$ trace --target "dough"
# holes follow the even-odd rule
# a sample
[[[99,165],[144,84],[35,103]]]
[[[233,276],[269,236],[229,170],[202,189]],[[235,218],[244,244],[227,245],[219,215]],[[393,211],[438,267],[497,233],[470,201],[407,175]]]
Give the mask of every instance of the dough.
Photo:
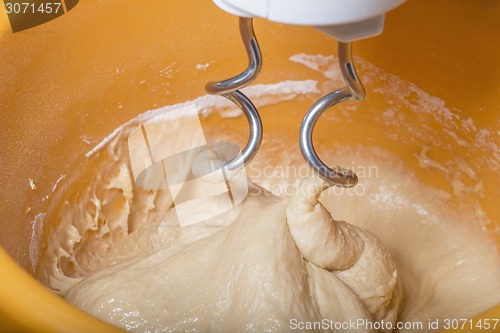
[[[320,322],[324,317],[339,323],[357,319],[396,322],[401,290],[394,262],[375,236],[345,222],[333,220],[330,214],[316,199],[329,186],[317,177],[310,177],[300,188],[294,198],[280,199],[256,185],[251,185],[250,192],[234,222],[207,237],[188,243],[179,243],[98,271],[63,293],[66,299],[87,312],[123,328],[143,332],[180,331],[267,332],[285,332],[290,330],[290,321],[294,319],[303,322]],[[163,224],[176,225],[172,221],[164,220]],[[195,226],[190,229],[211,228]],[[175,220],[175,215],[171,213],[170,218]]]
[[[174,330],[183,326],[206,332],[210,326],[217,332],[228,326],[228,331],[289,331],[294,324],[327,319],[327,324],[348,322],[355,318],[365,318],[374,322],[397,322],[422,324],[421,328],[395,327],[395,332],[430,331],[426,323],[453,318],[469,318],[500,303],[500,265],[498,251],[478,224],[478,212],[470,202],[457,205],[447,193],[424,184],[396,157],[381,149],[355,146],[336,146],[325,150],[324,159],[348,166],[355,160],[360,183],[353,189],[330,188],[313,176],[296,188],[306,169],[298,147],[276,137],[266,143],[274,149],[262,149],[247,170],[249,177],[262,187],[252,185],[246,201],[221,215],[197,224],[180,227],[169,190],[147,190],[136,185],[131,172],[127,139],[131,131],[142,121],[138,118],[120,130],[92,155],[73,178],[69,175],[65,180],[68,184],[53,194],[45,219],[36,276],[52,290],[86,311],[117,325],[133,331],[163,330],[166,322]],[[221,204],[217,196],[208,200],[185,202],[185,208],[209,213]],[[184,166],[193,158],[198,166],[200,156],[186,155]],[[237,137],[223,137],[222,142],[238,142]],[[267,188],[280,197],[273,196],[261,187]],[[175,145],[176,136],[166,141]]]

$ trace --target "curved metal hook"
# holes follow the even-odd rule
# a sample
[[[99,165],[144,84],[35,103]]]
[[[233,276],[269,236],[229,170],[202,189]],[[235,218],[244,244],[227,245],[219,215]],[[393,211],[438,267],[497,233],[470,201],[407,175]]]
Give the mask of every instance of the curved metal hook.
[[[315,150],[312,139],[313,130],[320,116],[327,110],[337,104],[347,100],[354,99],[359,101],[363,99],[365,95],[365,90],[357,75],[352,58],[352,44],[349,42],[340,42],[338,47],[340,68],[347,87],[339,89],[323,97],[316,102],[306,114],[301,124],[299,135],[299,143],[302,154],[307,162],[319,176],[333,185],[344,187],[352,187],[356,185],[358,181],[358,177],[353,171],[337,166],[333,169],[330,168],[320,159]]]
[[[262,124],[260,116],[256,108],[250,100],[239,90],[252,82],[259,75],[262,65],[262,58],[260,50],[253,28],[253,18],[240,17],[239,20],[240,33],[249,58],[249,65],[242,73],[232,78],[218,82],[210,82],[206,84],[205,89],[210,94],[221,95],[236,104],[243,112],[248,120],[250,131],[250,135],[247,143],[240,155],[225,164],[226,168],[231,171],[239,170],[251,161],[259,149],[262,139]]]

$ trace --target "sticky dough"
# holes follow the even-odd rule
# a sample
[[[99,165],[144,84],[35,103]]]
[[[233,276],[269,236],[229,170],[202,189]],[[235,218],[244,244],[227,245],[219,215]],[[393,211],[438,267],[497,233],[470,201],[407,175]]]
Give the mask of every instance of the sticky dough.
[[[307,178],[297,190],[295,179],[273,178],[263,171],[249,177],[269,189],[287,189],[287,198],[279,198],[252,183],[246,201],[223,214],[193,225],[181,227],[168,190],[147,190],[136,185],[130,169],[127,136],[138,123],[131,123],[91,157],[76,179],[67,179],[71,186],[55,195],[44,222],[45,226],[36,276],[51,289],[82,309],[110,323],[135,332],[185,331],[270,332],[289,331],[291,319],[303,322],[328,321],[343,323],[360,318],[375,322],[426,322],[451,318],[468,318],[493,306],[500,301],[500,267],[495,247],[474,227],[474,214],[465,207],[451,205],[448,194],[421,184],[394,156],[378,149],[349,147],[326,158],[346,164],[353,160],[378,167],[376,175],[361,177],[358,195],[331,187],[315,177]],[[257,157],[257,164],[269,165],[270,160],[297,168],[296,161],[302,161],[297,149],[279,140],[274,151],[263,150]],[[213,209],[220,204],[220,198],[213,197],[206,200],[185,202],[185,208],[212,216]],[[190,155],[183,165],[199,166],[201,156]],[[167,141],[175,145],[176,136]],[[194,167],[190,171],[205,173]],[[186,178],[186,172],[175,176]]]
[[[288,199],[279,199],[254,184],[234,222],[205,238],[186,244],[179,244],[161,249],[151,254],[103,269],[66,291],[64,297],[87,312],[119,326],[139,331],[184,331],[193,330],[206,331],[223,329],[228,332],[288,331],[291,319],[318,321],[327,318],[342,322],[355,318],[395,322],[401,294],[395,263],[375,236],[345,222],[335,221],[317,199],[328,185],[315,176],[305,181],[295,196]]]

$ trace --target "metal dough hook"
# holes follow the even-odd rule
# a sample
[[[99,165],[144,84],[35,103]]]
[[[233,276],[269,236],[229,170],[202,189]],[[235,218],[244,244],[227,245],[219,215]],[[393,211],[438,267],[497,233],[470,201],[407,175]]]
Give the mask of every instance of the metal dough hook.
[[[317,155],[312,140],[312,134],[319,117],[327,110],[335,105],[344,101],[353,99],[359,101],[363,99],[365,94],[364,88],[357,75],[352,58],[352,47],[351,42],[339,42],[338,50],[340,67],[346,86],[323,97],[313,105],[311,109],[306,113],[301,125],[299,135],[299,143],[302,154],[307,162],[319,176],[334,185],[344,187],[354,187],[358,181],[357,175],[353,171],[337,166],[333,169],[329,168]],[[220,95],[235,103],[244,113],[249,123],[250,135],[247,143],[241,154],[224,165],[230,171],[237,171],[250,162],[256,154],[261,144],[263,131],[261,119],[256,108],[248,98],[239,90],[254,81],[260,72],[262,65],[262,59],[260,49],[253,28],[253,19],[249,17],[239,17],[239,23],[240,33],[249,58],[249,65],[242,73],[232,78],[218,82],[210,82],[206,84],[205,89],[209,94]]]
[[[243,112],[248,120],[250,131],[250,135],[247,143],[240,155],[225,164],[225,167],[230,171],[237,171],[250,162],[256,154],[260,146],[262,139],[262,124],[260,116],[256,108],[250,100],[239,90],[254,81],[260,72],[262,65],[262,59],[260,50],[253,28],[253,18],[239,17],[239,23],[240,33],[246,49],[249,59],[249,64],[245,71],[235,77],[219,82],[210,82],[206,84],[205,89],[209,94],[220,95],[228,99],[237,105]]]
[[[314,128],[320,116],[328,109],[341,102],[353,99],[359,101],[363,99],[365,95],[365,90],[357,75],[352,58],[352,47],[351,42],[339,42],[338,47],[340,69],[347,87],[339,89],[323,97],[312,106],[310,110],[306,113],[301,125],[299,135],[299,143],[302,154],[307,162],[319,176],[333,185],[343,187],[352,187],[356,185],[358,181],[358,177],[353,171],[337,166],[333,169],[329,168],[318,156],[314,148],[312,140],[312,136]]]

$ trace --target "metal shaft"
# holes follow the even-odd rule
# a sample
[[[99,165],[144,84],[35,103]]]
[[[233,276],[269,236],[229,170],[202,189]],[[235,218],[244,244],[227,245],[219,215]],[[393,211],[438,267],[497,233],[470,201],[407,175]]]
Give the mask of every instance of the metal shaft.
[[[241,154],[236,157],[232,160],[226,163],[225,167],[230,171],[235,171],[240,169],[249,163],[256,154],[260,146],[262,139],[262,124],[260,116],[256,108],[250,100],[239,90],[254,81],[260,72],[262,65],[262,58],[259,46],[253,30],[253,18],[240,17],[239,20],[240,33],[248,55],[249,61],[248,67],[240,74],[232,78],[218,82],[210,82],[206,84],[205,89],[209,94],[220,95],[235,103],[243,112],[248,120],[250,131],[250,135],[247,143]]]
[[[337,166],[333,169],[327,166],[319,157],[315,150],[313,143],[313,131],[316,124],[321,115],[327,110],[337,104],[351,99],[360,100],[364,98],[365,92],[364,88],[357,75],[352,58],[352,47],[351,43],[339,42],[338,53],[339,51],[339,61],[342,74],[347,87],[339,89],[323,97],[312,106],[305,116],[301,124],[299,135],[299,143],[302,154],[306,161],[318,175],[333,185],[343,187],[352,187],[356,185],[358,181],[358,177],[353,171]]]

